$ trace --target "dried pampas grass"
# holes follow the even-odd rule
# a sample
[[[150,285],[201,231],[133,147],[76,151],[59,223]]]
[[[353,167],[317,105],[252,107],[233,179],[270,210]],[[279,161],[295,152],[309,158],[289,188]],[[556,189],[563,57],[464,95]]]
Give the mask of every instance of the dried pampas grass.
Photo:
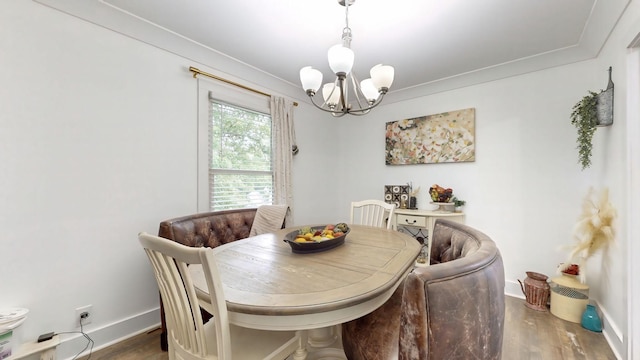
[[[559,267],[558,271],[564,271],[576,258],[580,268],[580,280],[583,284],[586,280],[586,271],[584,271],[587,259],[598,251],[607,247],[615,240],[615,234],[613,223],[617,215],[616,210],[609,201],[609,192],[607,188],[603,189],[599,197],[592,187],[583,201],[582,212],[574,228],[573,235],[575,244],[569,254],[568,261]]]

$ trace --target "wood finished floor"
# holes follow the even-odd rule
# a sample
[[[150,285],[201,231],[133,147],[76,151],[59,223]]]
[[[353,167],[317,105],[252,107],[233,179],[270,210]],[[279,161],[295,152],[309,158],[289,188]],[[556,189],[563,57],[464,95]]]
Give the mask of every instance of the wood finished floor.
[[[554,360],[558,359],[567,360],[577,359],[592,360],[616,360],[615,356],[608,345],[602,333],[597,333],[584,329],[581,325],[562,320],[556,317],[549,312],[540,312],[526,308],[524,300],[506,296],[505,328],[502,360]],[[91,356],[91,360],[168,360],[167,353],[161,351],[159,343],[159,329],[136,336],[104,349],[94,352]],[[80,360],[88,360],[86,355]]]

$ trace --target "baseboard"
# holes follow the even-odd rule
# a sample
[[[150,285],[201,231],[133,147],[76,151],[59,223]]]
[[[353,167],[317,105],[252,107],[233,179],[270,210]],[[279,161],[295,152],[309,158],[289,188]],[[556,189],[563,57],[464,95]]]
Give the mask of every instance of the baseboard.
[[[601,313],[601,317],[603,325],[603,334],[614,354],[618,360],[626,359],[626,356],[622,356],[626,353],[626,345],[624,341],[624,337],[623,333],[617,325],[611,319],[606,309],[600,303],[596,301],[597,310]]]
[[[522,299],[525,299],[522,289],[519,283],[515,281],[511,281],[507,280],[506,282],[505,280],[505,295]]]
[[[131,337],[160,327],[160,314],[159,307],[130,317],[113,323],[98,327],[94,329],[90,328],[84,330],[94,342],[92,351],[96,351],[127,339]],[[57,359],[72,360],[76,355],[82,351],[82,356],[89,355],[89,349],[83,350],[89,341],[81,334],[68,334],[62,339],[57,349]]]
[[[606,340],[616,357],[620,360],[626,357],[622,355],[626,353],[626,346],[624,340],[624,336],[618,325],[613,322],[606,309],[601,304],[596,301],[596,305],[599,313],[600,313],[603,325],[603,334]],[[523,299],[525,299],[522,289],[519,282],[506,280],[505,283],[505,295]]]
[[[92,329],[87,330],[86,333],[91,337],[94,342],[93,352],[140,334],[160,327],[160,314],[159,307],[107,325]],[[618,359],[625,359],[622,355],[626,353],[625,347],[624,336],[617,324],[612,321],[606,309],[598,303],[596,303],[598,309],[602,316],[603,326],[603,334],[612,350]],[[80,334],[76,334],[62,340],[61,341],[57,351],[59,359],[71,360],[75,356],[87,345],[87,339]],[[519,283],[515,281],[505,281],[505,295],[521,299],[525,299]],[[88,355],[89,351],[88,349],[82,353],[83,356]]]

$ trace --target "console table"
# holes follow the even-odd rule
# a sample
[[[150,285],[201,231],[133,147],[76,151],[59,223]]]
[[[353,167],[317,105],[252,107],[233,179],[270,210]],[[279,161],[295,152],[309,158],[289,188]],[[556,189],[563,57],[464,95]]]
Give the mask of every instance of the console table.
[[[395,209],[392,220],[392,229],[409,234],[423,244],[426,248],[427,265],[429,261],[433,228],[436,220],[442,218],[460,223],[464,223],[464,213],[460,212],[451,212],[432,210]]]

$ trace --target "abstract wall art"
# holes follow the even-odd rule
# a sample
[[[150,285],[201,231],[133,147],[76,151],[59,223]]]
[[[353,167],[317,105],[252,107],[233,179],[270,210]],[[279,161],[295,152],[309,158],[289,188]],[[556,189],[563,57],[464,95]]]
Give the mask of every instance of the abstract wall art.
[[[475,108],[459,110],[390,122],[386,122],[386,138],[385,161],[387,165],[430,164],[437,163],[468,162],[475,162]]]

